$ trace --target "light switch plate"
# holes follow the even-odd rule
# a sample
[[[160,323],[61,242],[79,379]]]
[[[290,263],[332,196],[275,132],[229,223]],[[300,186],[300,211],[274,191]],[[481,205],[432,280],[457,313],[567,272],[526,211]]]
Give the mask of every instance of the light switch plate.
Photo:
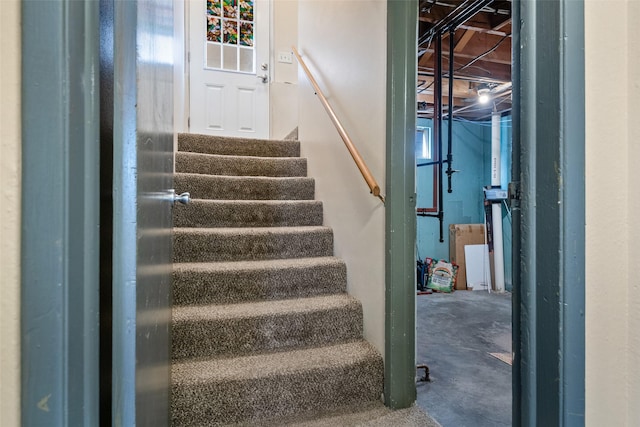
[[[278,52],[278,56],[277,61],[280,63],[287,63],[291,64],[292,62],[292,53],[290,52]]]

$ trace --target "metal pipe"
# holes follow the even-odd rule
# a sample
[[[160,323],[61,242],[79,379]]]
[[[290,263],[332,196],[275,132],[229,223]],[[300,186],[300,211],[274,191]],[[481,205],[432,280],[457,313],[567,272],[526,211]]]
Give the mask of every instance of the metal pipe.
[[[429,166],[436,165],[440,163],[438,160],[434,161],[425,163],[420,163],[416,165],[416,167]],[[441,162],[443,163],[447,163],[447,161],[445,160]]]
[[[440,237],[439,242],[444,243],[444,232],[443,228],[444,214],[443,206],[444,202],[443,183],[442,140],[442,35],[438,32],[436,39],[435,49],[436,53],[434,56],[436,75],[435,76],[436,83],[434,89],[434,111],[435,115],[434,128],[438,128],[437,137],[437,149],[438,171],[438,192],[439,196],[438,209],[439,229]]]
[[[438,214],[420,213],[415,214],[418,216],[427,217],[440,218],[440,215]]]
[[[452,160],[453,156],[452,151],[452,140],[453,112],[454,105],[453,96],[454,74],[454,40],[455,30],[451,29],[449,35],[449,74],[448,101],[449,105],[448,110],[448,138],[447,167],[448,193],[452,193],[452,176],[454,172],[452,168]]]
[[[468,76],[461,73],[458,73],[456,77],[457,80],[461,80],[465,81],[485,83],[495,83],[501,85],[511,83],[501,79],[497,79],[485,77],[480,77]],[[417,75],[427,77],[433,77],[435,73],[428,71],[423,70],[430,70],[430,68],[426,68],[422,67],[423,71],[418,71]]]
[[[438,22],[420,38],[418,46],[423,44],[428,40],[449,30],[454,30],[477,13],[486,6],[493,2],[493,0],[477,0],[473,1],[466,1],[460,5],[450,13]]]

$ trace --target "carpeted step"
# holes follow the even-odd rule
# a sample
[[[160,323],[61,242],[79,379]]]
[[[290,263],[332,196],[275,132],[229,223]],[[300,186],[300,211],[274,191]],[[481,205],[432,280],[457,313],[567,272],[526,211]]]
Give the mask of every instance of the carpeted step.
[[[222,304],[255,301],[261,301],[318,296],[346,291],[346,266],[343,260],[333,257],[308,258],[206,263],[178,263],[173,265],[173,306],[186,305]]]
[[[313,178],[301,177],[250,177],[222,176],[186,173],[175,173],[174,178],[174,186],[177,193],[189,192],[192,198],[197,199],[251,200],[313,200],[315,195],[315,183]]]
[[[232,358],[215,358],[204,360],[179,362],[172,365],[172,426],[210,426],[241,422],[251,424],[265,419],[321,410],[327,411],[346,405],[368,402],[379,399],[382,392],[383,376],[383,366],[381,357],[373,347],[364,341],[314,348]]]
[[[172,357],[174,361],[190,358],[200,358],[221,355],[247,355],[253,352],[262,352],[339,343],[362,339],[362,308],[357,300],[346,294],[335,294],[318,297],[236,304],[174,307],[172,313]]]
[[[178,147],[179,151],[193,152],[212,154],[269,157],[299,157],[300,153],[300,146],[299,141],[289,140],[283,141],[251,139],[224,137],[196,134],[179,133],[178,138]]]
[[[271,227],[249,228],[174,228],[173,239],[173,262],[237,261],[250,260],[318,257],[333,256],[333,233],[329,227],[313,226],[306,227]]]
[[[258,157],[219,155],[185,152],[176,152],[175,167],[176,172],[218,175],[241,176],[302,177],[307,175],[307,160],[299,157]]]
[[[263,201],[251,201],[194,199],[186,206],[177,206],[173,211],[174,227],[259,227],[304,226],[323,225],[323,208],[321,202],[312,200],[278,201],[267,200]]]
[[[255,427],[326,427],[347,426],[370,427],[443,427],[416,404],[406,409],[393,410],[387,407],[379,400],[355,405],[346,406],[330,412],[324,411],[319,412],[267,420],[255,423]]]

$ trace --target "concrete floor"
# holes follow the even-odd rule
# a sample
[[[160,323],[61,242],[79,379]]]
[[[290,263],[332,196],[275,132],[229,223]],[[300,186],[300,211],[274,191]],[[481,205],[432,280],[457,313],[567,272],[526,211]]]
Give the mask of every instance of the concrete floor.
[[[427,364],[430,369],[431,382],[417,382],[417,404],[444,427],[460,427],[511,426],[511,366],[488,353],[511,353],[511,293],[499,294],[480,291],[457,291],[451,294],[437,293],[417,296],[417,364]]]

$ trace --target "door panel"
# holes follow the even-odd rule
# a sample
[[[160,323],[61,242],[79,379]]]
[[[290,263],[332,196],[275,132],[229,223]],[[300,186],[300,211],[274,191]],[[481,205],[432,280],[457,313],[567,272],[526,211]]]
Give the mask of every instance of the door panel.
[[[190,20],[189,28],[190,50],[190,132],[254,138],[269,138],[269,4],[267,0],[239,2],[235,0],[190,0],[188,4]]]
[[[114,77],[113,164],[113,377],[113,425],[133,425],[146,426],[169,425],[170,355],[170,302],[172,239],[171,199],[169,193],[173,183],[173,57],[166,54],[173,36],[173,0],[142,0],[135,2],[112,1],[114,21]]]
[[[206,119],[206,124],[207,128],[215,130],[224,130],[223,122],[224,86],[208,85],[206,87],[206,113],[205,111]]]

